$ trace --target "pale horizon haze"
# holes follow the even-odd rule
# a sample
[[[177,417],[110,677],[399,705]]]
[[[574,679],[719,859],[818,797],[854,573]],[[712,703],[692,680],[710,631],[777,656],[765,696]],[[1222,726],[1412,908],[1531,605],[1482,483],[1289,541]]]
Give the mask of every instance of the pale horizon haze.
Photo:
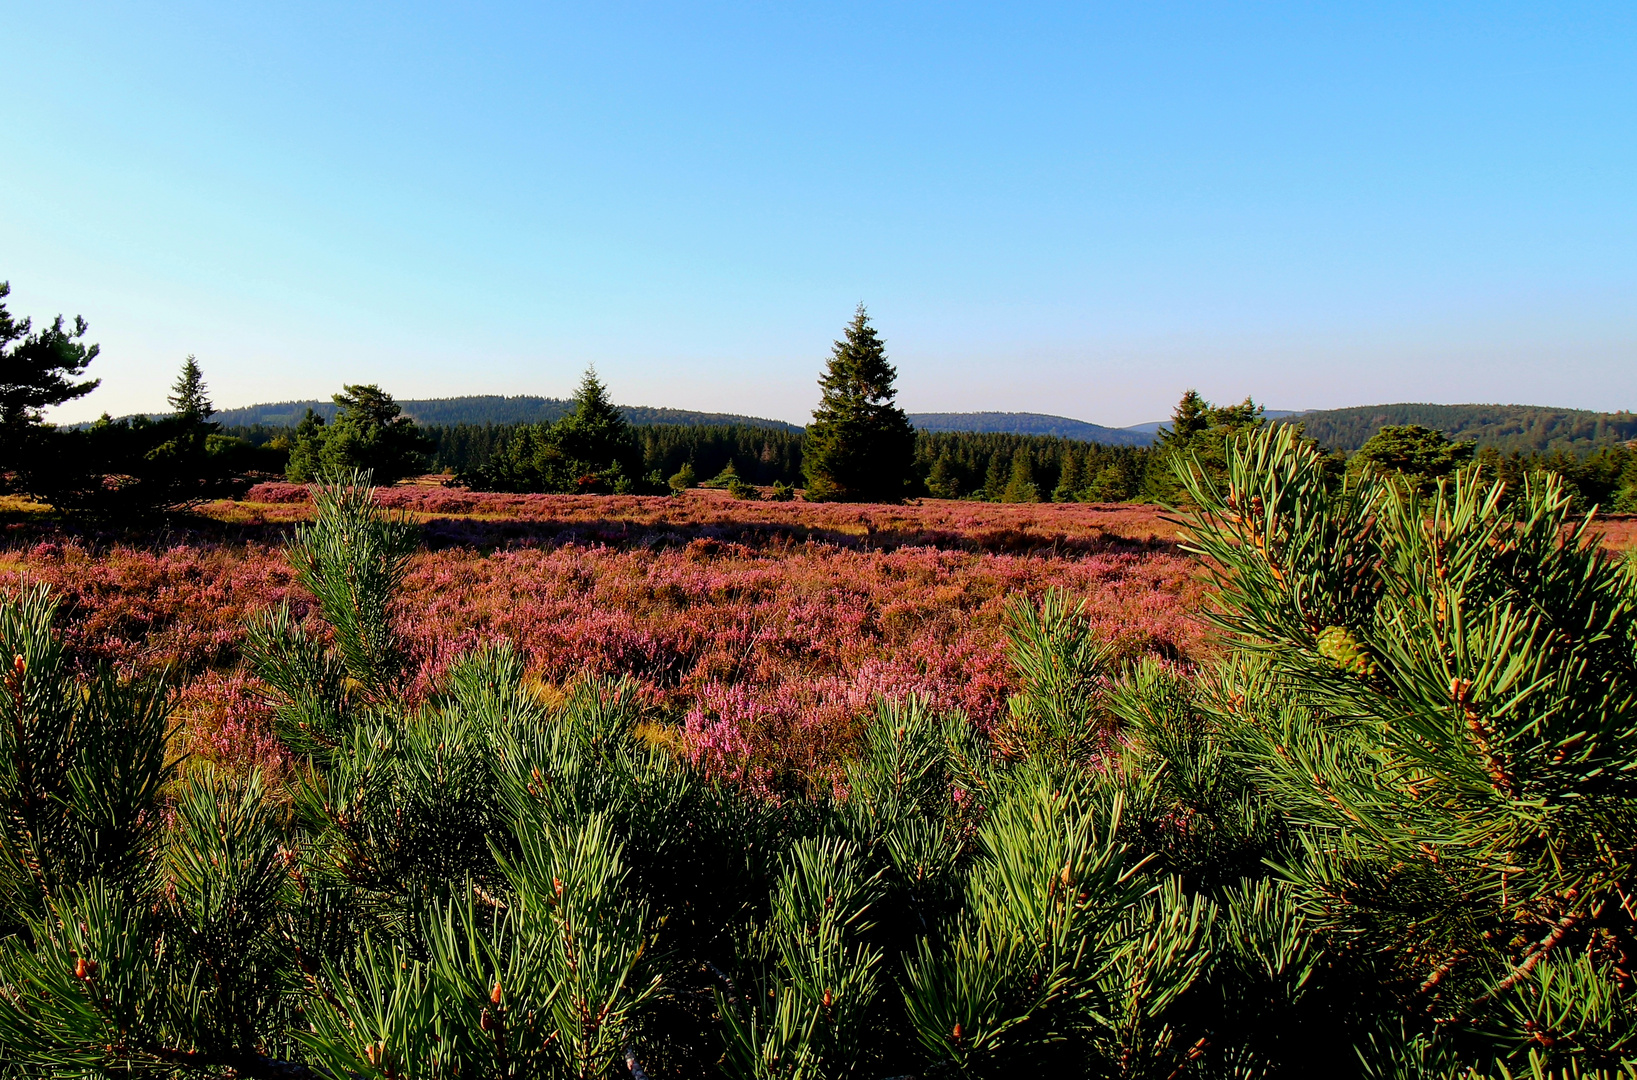
[[[619,402],[807,420],[830,343],[862,300],[899,370],[899,403],[908,411],[1039,411],[1118,427],[1165,418],[1183,388],[1285,410],[1408,401],[1516,403],[1612,410],[1637,408],[1637,8],[1630,4],[522,4],[64,4],[6,3],[5,162],[0,168],[0,269],[13,315],[86,317],[103,387],[51,416],[61,422],[160,409],[183,357],[197,354],[218,407],[329,396],[344,383],[377,382],[401,399],[488,393],[567,396],[593,363]]]

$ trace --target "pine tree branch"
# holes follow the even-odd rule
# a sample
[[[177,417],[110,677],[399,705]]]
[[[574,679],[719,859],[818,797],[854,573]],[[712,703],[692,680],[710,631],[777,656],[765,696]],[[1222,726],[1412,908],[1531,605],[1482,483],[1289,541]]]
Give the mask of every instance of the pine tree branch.
[[[1528,976],[1539,961],[1557,946],[1582,917],[1578,911],[1565,916],[1556,923],[1546,937],[1536,944],[1522,962],[1509,973],[1507,977],[1473,1001],[1468,1009],[1476,1008],[1509,992]]]

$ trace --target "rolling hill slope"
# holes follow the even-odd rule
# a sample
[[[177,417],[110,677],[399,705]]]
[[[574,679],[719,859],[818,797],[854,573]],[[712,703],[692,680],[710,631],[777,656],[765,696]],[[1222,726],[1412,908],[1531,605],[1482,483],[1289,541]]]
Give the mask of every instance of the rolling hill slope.
[[[1019,412],[973,412],[969,413],[908,413],[911,423],[918,429],[936,432],[963,432],[1044,435],[1112,445],[1143,446],[1153,441],[1152,433],[1129,429],[1114,429],[1071,418],[1043,414]]]
[[[523,395],[517,396],[479,395],[449,398],[400,400],[403,410],[423,425],[498,424],[553,422],[574,407],[570,400]],[[271,427],[295,426],[309,408],[330,420],[338,411],[332,402],[313,400],[260,404],[218,411],[212,419],[230,428],[260,425]],[[738,415],[641,406],[620,406],[621,412],[635,425],[672,424],[693,426],[725,424],[739,424],[792,431],[801,430],[797,425],[770,419]]]

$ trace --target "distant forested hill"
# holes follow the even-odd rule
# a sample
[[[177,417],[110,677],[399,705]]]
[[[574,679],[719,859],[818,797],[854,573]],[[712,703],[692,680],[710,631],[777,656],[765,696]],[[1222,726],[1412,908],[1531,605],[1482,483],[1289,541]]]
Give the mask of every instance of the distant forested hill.
[[[400,400],[399,404],[421,424],[441,426],[553,422],[571,410],[573,403],[569,400],[532,396],[481,395],[438,399]],[[309,407],[328,420],[336,415],[336,406],[327,399],[263,404],[219,411],[212,419],[228,427],[290,427],[298,423]],[[737,415],[639,406],[620,406],[621,412],[635,425],[669,424],[690,426],[743,424],[789,431],[801,431],[799,426],[775,420]]]
[[[931,432],[962,432],[1049,436],[1107,445],[1138,446],[1147,445],[1153,441],[1153,433],[1128,429],[1113,429],[1071,418],[1042,414],[1019,412],[972,412],[968,413],[908,413],[911,423],[918,429]]]
[[[1354,452],[1383,426],[1414,424],[1442,431],[1454,438],[1476,440],[1481,447],[1493,447],[1501,452],[1548,453],[1559,451],[1581,453],[1637,439],[1637,414],[1630,412],[1602,413],[1592,411],[1516,405],[1446,405],[1403,403],[1306,412],[1288,419],[1303,424],[1307,434],[1326,447]]]

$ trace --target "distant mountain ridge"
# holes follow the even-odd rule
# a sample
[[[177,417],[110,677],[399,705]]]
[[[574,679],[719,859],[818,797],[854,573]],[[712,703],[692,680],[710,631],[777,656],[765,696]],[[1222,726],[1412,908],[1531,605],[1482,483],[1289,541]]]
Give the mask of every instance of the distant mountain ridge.
[[[571,400],[534,396],[475,395],[436,399],[408,399],[398,401],[404,412],[423,425],[553,423],[575,407]],[[260,404],[217,411],[213,419],[227,427],[294,427],[309,408],[327,420],[335,417],[338,408],[329,400],[308,400]],[[619,406],[621,413],[634,425],[672,424],[690,426],[739,424],[788,431],[803,430],[797,425],[772,419],[732,414],[640,406]]]
[[[1081,441],[1124,446],[1145,446],[1153,441],[1153,433],[1129,429],[1110,428],[1071,418],[1045,414],[1022,412],[969,412],[965,413],[909,413],[908,418],[917,429],[935,432],[971,432],[1053,436]]]
[[[1328,448],[1355,451],[1383,426],[1414,424],[1442,431],[1454,439],[1472,439],[1481,447],[1493,447],[1501,452],[1546,453],[1564,451],[1579,454],[1637,439],[1637,412],[1607,412],[1520,405],[1399,403],[1313,411],[1290,416],[1288,421],[1302,424],[1306,434]]]

